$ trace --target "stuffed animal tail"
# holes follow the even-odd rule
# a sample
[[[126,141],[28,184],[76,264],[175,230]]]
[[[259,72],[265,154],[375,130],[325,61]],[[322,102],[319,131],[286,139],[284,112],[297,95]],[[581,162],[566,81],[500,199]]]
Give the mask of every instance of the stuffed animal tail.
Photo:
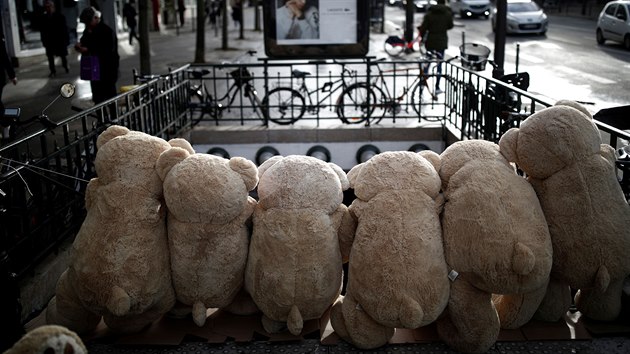
[[[522,243],[518,242],[514,248],[513,269],[517,274],[522,275],[527,275],[534,269],[536,261],[536,257],[530,248]]]
[[[200,301],[196,301],[193,306],[192,312],[193,322],[200,327],[204,326],[207,316],[207,309],[204,304]]]
[[[399,311],[399,318],[403,327],[403,328],[414,329],[419,327],[423,325],[424,316],[424,312],[421,305],[416,301],[408,297],[407,297],[400,306]]]
[[[293,305],[289,313],[287,320],[287,326],[291,334],[298,336],[302,332],[303,326],[303,319],[299,310],[297,306]]]
[[[117,286],[113,286],[110,297],[107,303],[107,309],[113,314],[117,316],[123,316],[127,314],[130,310],[131,306],[131,300],[128,294],[121,288]]]

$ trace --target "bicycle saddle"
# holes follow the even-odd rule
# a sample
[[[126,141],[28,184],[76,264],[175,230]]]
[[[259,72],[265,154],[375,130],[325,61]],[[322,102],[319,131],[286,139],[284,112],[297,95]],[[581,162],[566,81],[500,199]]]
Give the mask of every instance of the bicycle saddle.
[[[311,73],[310,72],[306,72],[295,69],[295,70],[292,71],[292,75],[297,78],[304,78],[309,75],[311,75]]]
[[[206,69],[199,70],[195,70],[193,69],[188,72],[191,73],[194,79],[200,79],[204,76],[210,73],[210,71]]]
[[[522,90],[526,91],[529,85],[530,79],[529,74],[526,72],[522,73],[510,74],[502,76],[499,80],[516,87]]]

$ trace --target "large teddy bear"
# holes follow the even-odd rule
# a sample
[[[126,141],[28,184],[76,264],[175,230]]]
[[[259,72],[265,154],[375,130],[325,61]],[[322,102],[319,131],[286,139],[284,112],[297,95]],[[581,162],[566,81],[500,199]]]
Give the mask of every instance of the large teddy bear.
[[[598,320],[614,320],[620,313],[623,281],[630,273],[630,210],[617,179],[614,159],[614,148],[601,142],[601,138],[589,112],[580,105],[569,101],[560,101],[556,105],[537,112],[525,120],[519,128],[512,128],[502,136],[500,143],[501,153],[525,172],[537,194],[549,225],[554,254],[551,280],[546,298],[537,315],[540,319],[555,321],[563,316],[571,304],[570,287],[580,290],[575,299],[578,308],[585,316]]]
[[[253,217],[253,233],[250,245],[244,286],[263,314],[263,326],[267,332],[274,333],[286,327],[294,335],[300,335],[305,320],[320,318],[339,295],[342,283],[342,258],[347,256],[351,240],[354,235],[355,225],[346,207],[342,203],[343,193],[348,187],[347,175],[337,165],[324,162],[314,157],[293,155],[285,157],[276,156],[264,162],[259,168],[258,202]]]
[[[455,143],[447,148],[441,155],[440,175],[445,199],[442,222],[445,255],[451,280],[450,297],[445,315],[437,321],[438,334],[450,347],[463,352],[485,352],[495,343],[501,326],[515,328],[530,320],[544,296],[552,264],[552,249],[550,236],[544,215],[533,188],[516,171],[500,153],[498,145],[484,140],[469,140]],[[510,294],[496,297],[491,301],[493,294]]]
[[[356,233],[349,260],[348,284],[345,297],[336,302],[331,313],[331,323],[336,333],[359,348],[369,349],[384,345],[393,336],[395,328],[415,328],[426,325],[436,320],[446,307],[449,296],[449,284],[447,267],[444,256],[439,215],[441,204],[440,190],[441,182],[436,170],[439,166],[439,155],[432,152],[422,152],[426,159],[418,153],[405,151],[382,153],[352,168],[347,175],[357,197],[348,209],[358,220]]]
[[[168,212],[168,233],[173,283],[177,299],[181,304],[192,306],[193,320],[198,326],[203,326],[206,320],[207,308],[226,308],[242,288],[247,258],[250,234],[248,227],[256,202],[248,193],[256,187],[258,181],[257,168],[253,162],[242,157],[236,157],[229,159],[207,154],[195,154],[193,149],[187,141],[180,139],[175,139],[169,142],[175,146],[161,154],[157,162],[158,173],[163,181],[164,196]]]
[[[113,330],[127,332],[138,331],[163,315],[173,306],[175,300],[171,277],[162,188],[162,183],[156,171],[156,162],[161,153],[171,147],[165,140],[119,126],[112,126],[99,135],[97,142],[98,151],[94,162],[97,176],[88,183],[85,199],[87,214],[72,246],[72,256],[70,266],[59,279],[55,296],[49,304],[47,311],[47,322],[62,325],[81,334],[93,330],[103,316],[106,324]]]

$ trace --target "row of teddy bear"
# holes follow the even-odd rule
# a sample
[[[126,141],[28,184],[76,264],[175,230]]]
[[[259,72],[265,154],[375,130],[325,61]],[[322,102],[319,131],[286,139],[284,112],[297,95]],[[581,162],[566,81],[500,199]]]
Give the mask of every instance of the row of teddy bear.
[[[617,181],[612,147],[604,145],[588,111],[573,102],[562,102],[538,112],[502,136],[499,144],[478,140],[460,141],[441,152],[384,152],[345,172],[336,165],[306,156],[275,156],[259,166],[241,156],[228,159],[195,152],[185,139],[164,140],[118,126],[111,126],[98,137],[95,165],[98,177],[90,180],[85,197],[87,216],[73,244],[71,264],[58,281],[56,294],[47,307],[47,323],[62,325],[81,334],[93,330],[102,318],[111,330],[137,332],[169,311],[191,314],[196,325],[204,325],[208,308],[221,308],[239,314],[262,312],[263,327],[270,333],[286,329],[298,336],[305,320],[319,318],[331,307],[331,325],[342,338],[360,348],[375,348],[386,344],[397,328],[417,328],[435,322],[441,338],[451,347],[462,352],[486,352],[496,341],[500,328],[518,328],[534,317],[552,322],[561,319],[573,300],[583,314],[597,320],[614,320],[620,312],[623,281],[630,272],[630,210]],[[342,263],[349,261],[347,292],[341,297]],[[356,198],[348,208],[342,202],[343,191],[353,187]],[[527,174],[527,179],[517,174],[511,161]],[[257,187],[258,201],[248,194]],[[574,300],[570,288],[579,290]]]

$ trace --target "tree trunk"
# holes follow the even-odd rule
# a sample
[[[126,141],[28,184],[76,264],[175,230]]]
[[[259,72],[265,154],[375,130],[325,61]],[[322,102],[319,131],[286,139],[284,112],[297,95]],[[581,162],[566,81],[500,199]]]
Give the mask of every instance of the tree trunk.
[[[205,0],[197,0],[197,18],[196,41],[196,45],[194,63],[205,63],[205,7]]]
[[[228,46],[228,22],[229,24],[228,18],[229,14],[228,13],[228,7],[227,0],[223,0],[222,4],[220,5],[224,8],[222,8],[222,15],[223,13],[222,20],[222,49],[226,51],[229,47]]]
[[[149,36],[149,11],[148,0],[139,0],[139,22],[138,26],[140,49],[140,71],[141,75],[151,75],[150,45]]]

